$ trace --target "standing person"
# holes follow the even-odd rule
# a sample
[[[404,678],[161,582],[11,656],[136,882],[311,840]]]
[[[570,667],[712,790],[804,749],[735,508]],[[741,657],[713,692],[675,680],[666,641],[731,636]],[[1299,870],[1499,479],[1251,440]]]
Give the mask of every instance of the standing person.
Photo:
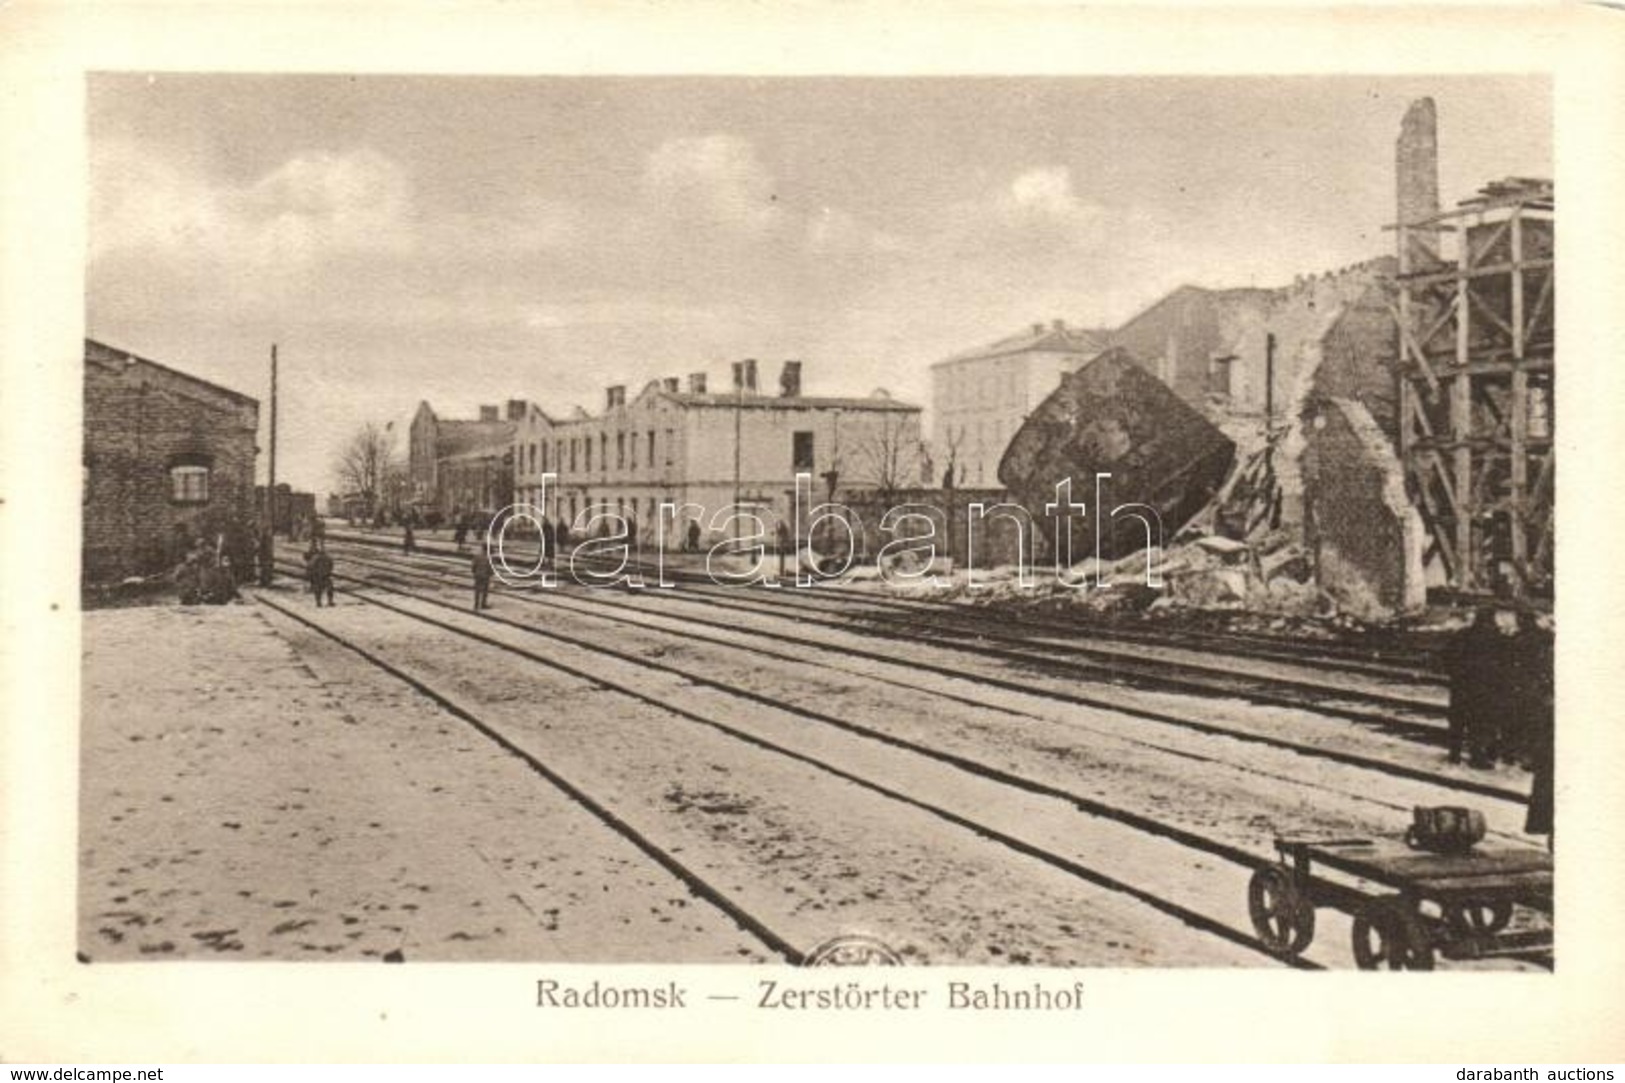
[[[1489,767],[1493,761],[1489,748],[1494,712],[1503,708],[1496,686],[1503,637],[1496,626],[1494,608],[1486,606],[1476,609],[1472,622],[1453,636],[1444,654],[1450,689],[1449,724],[1449,761],[1459,763],[1465,750],[1472,767]]]
[[[259,535],[259,546],[258,551],[259,573],[258,580],[261,587],[269,587],[273,582],[275,548],[274,537],[270,529],[263,529]]]
[[[543,515],[540,526],[540,542],[541,550],[540,555],[543,560],[556,560],[556,531],[551,520]]]
[[[776,546],[778,554],[778,578],[783,579],[786,573],[786,555],[790,545],[790,530],[788,525],[782,518],[778,523],[776,530]]]
[[[316,597],[316,605],[322,607],[324,595],[329,607],[335,606],[333,575],[333,560],[323,547],[314,551],[309,564],[311,588]]]
[[[408,515],[405,521],[403,537],[403,554],[412,555],[416,550],[413,516]]]
[[[490,607],[488,599],[491,578],[494,574],[494,567],[488,546],[481,545],[477,550],[472,560],[472,570],[474,594],[474,608],[478,610]]]
[[[453,535],[454,542],[459,552],[464,549],[469,527],[468,515],[464,513],[455,513],[455,525]]]
[[[1519,619],[1519,638],[1523,656],[1524,687],[1519,696],[1526,713],[1523,718],[1523,754],[1533,776],[1525,827],[1526,833],[1553,835],[1555,747],[1555,656],[1553,635],[1533,614],[1521,613]]]
[[[697,519],[689,519],[685,535],[685,552],[698,552],[700,537],[700,527]]]

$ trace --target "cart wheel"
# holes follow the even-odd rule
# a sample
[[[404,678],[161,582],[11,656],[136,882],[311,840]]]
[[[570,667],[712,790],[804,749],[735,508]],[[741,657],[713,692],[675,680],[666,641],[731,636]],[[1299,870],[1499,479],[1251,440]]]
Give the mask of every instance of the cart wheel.
[[[1269,866],[1257,870],[1250,881],[1248,894],[1250,915],[1256,932],[1263,946],[1273,954],[1284,957],[1294,956],[1306,949],[1313,939],[1315,927],[1315,912],[1313,906],[1298,887],[1292,875],[1281,866]]]
[[[1497,900],[1487,903],[1467,903],[1447,908],[1446,917],[1453,931],[1460,935],[1467,936],[1492,935],[1502,931],[1509,925],[1513,911],[1513,903],[1508,900]]]
[[[1393,970],[1433,970],[1434,954],[1427,928],[1418,914],[1388,899],[1372,903],[1354,917],[1352,927],[1352,948],[1355,961],[1360,969],[1371,970],[1383,967]]]

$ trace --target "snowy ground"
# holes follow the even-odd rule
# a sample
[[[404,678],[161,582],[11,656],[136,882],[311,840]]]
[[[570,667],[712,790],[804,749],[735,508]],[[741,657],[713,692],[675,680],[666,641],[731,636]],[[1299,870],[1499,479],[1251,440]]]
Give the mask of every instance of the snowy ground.
[[[1448,803],[1436,787],[978,684],[907,670],[914,647],[900,647],[899,664],[841,660],[842,632],[820,633],[829,646],[796,661],[745,655],[711,631],[674,639],[653,598],[635,628],[592,613],[575,601],[540,607],[499,592],[495,615],[547,626],[636,656],[623,661],[389,594],[377,598],[573,667],[573,674],[342,595],[338,608],[318,610],[287,581],[267,596],[375,652],[470,710],[803,951],[840,932],[876,932],[915,963],[1269,967],[1271,960],[982,836],[967,820],[1245,930],[1245,869],[1048,796],[1022,792],[910,751],[685,679],[684,669],[793,707],[837,714],[880,735],[941,750],[1264,857],[1276,831],[1396,834],[1411,803]],[[120,609],[86,614],[80,950],[94,960],[173,957],[699,962],[774,961],[771,950],[524,764],[393,676],[254,599],[231,607]],[[1203,701],[1238,729],[1303,727],[1295,712]],[[1348,966],[1346,940],[1335,933],[1310,958]],[[1315,739],[1368,745],[1374,737],[1335,723]],[[760,642],[750,631],[785,618],[740,614],[740,641]],[[1491,828],[1513,842],[1517,826],[1497,814]],[[441,596],[461,607],[465,591],[449,587]]]
[[[373,675],[335,645],[286,625],[274,630],[264,608],[250,604],[224,607],[153,607],[86,614],[81,813],[80,948],[93,961],[157,958],[378,959],[620,961],[719,962],[766,959],[762,946],[627,843],[537,779],[531,771],[398,682]]]

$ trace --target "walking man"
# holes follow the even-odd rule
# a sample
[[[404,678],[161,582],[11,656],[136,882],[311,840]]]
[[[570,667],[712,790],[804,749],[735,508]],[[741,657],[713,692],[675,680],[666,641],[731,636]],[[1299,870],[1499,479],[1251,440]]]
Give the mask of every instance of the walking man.
[[[490,607],[488,599],[491,578],[494,574],[494,567],[488,545],[482,545],[476,551],[472,561],[472,567],[474,594],[474,608],[478,610]]]
[[[335,605],[333,577],[333,560],[323,547],[315,550],[310,556],[309,569],[311,590],[315,594],[317,607],[322,607],[324,595],[329,608]]]

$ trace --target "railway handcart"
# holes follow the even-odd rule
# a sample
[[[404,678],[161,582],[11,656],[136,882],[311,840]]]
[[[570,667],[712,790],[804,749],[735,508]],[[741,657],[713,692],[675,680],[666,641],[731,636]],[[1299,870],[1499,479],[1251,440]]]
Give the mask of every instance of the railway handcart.
[[[1354,960],[1361,969],[1432,970],[1435,954],[1454,961],[1495,957],[1548,958],[1552,947],[1552,858],[1548,852],[1517,848],[1481,849],[1452,854],[1417,851],[1396,840],[1276,838],[1280,862],[1257,870],[1249,885],[1249,909],[1255,930],[1266,949],[1286,959],[1302,954],[1314,939],[1316,908],[1332,907],[1353,917],[1352,945]],[[1534,912],[1513,923],[1520,906]]]

